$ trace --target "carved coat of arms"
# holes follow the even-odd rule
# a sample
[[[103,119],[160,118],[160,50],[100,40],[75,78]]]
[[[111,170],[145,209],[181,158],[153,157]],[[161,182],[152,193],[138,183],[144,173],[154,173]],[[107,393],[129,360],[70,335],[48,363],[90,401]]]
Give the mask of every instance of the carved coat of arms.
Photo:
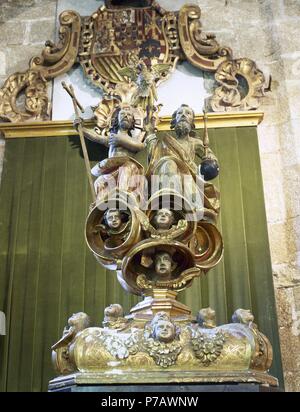
[[[133,0],[105,0],[105,4],[89,17],[82,17],[76,11],[67,10],[60,14],[59,40],[57,44],[47,41],[41,55],[31,59],[28,70],[10,75],[0,90],[0,120],[18,122],[34,120],[48,120],[50,111],[50,104],[47,93],[47,82],[56,77],[69,71],[76,62],[80,62],[85,74],[94,84],[105,92],[115,88],[118,83],[130,80],[122,68],[136,68],[139,59],[151,67],[166,65],[170,68],[175,68],[178,60],[186,60],[199,69],[215,74],[216,86],[211,97],[208,101],[208,110],[215,111],[246,110],[257,108],[266,88],[265,77],[252,60],[245,58],[233,60],[232,51],[229,47],[221,46],[213,33],[206,33],[202,30],[201,11],[198,5],[186,4],[178,11],[166,11],[154,0],[137,1]],[[25,107],[21,108],[15,103],[20,92],[25,92]],[[164,73],[155,80],[156,86],[168,76]],[[246,89],[241,92],[245,83]]]
[[[81,34],[81,42],[79,50],[79,60],[86,74],[92,81],[96,85],[106,89],[117,83],[127,80],[120,73],[121,69],[132,65],[137,59],[141,59],[150,65],[154,61],[159,64],[163,63],[166,64],[175,65],[178,58],[172,47],[170,36],[170,22],[174,14],[167,12],[163,13],[152,7],[113,9],[103,7],[91,16],[83,19],[83,30]]]

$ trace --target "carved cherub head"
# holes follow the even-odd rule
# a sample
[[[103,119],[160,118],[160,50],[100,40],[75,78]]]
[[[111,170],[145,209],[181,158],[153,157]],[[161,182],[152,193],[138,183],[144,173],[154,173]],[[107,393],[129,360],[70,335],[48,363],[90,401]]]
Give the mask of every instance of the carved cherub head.
[[[215,310],[214,310],[209,307],[208,307],[200,310],[197,315],[197,323],[198,323],[200,327],[207,328],[212,328],[216,326],[216,315]]]
[[[85,313],[84,312],[80,312],[78,313],[74,313],[68,320],[68,325],[72,328],[77,332],[89,327],[90,325],[90,320],[89,316]]]
[[[171,129],[175,129],[176,135],[179,137],[188,135],[195,127],[194,121],[195,115],[193,109],[188,106],[189,105],[183,104],[173,113],[171,123]]]
[[[119,304],[112,304],[105,308],[104,313],[104,320],[108,320],[117,319],[124,316],[124,314],[123,307]]]
[[[117,329],[121,329],[127,326],[128,321],[124,316],[124,312],[123,307],[119,304],[112,304],[105,308],[104,313],[104,319],[102,323],[104,328]]]
[[[153,219],[153,223],[156,229],[167,230],[171,228],[173,224],[175,219],[173,211],[166,208],[163,208],[158,210],[155,214]]]
[[[55,350],[61,347],[65,347],[74,339],[77,334],[77,333],[82,331],[90,326],[90,319],[88,315],[86,313],[82,312],[77,312],[79,313],[74,313],[68,320],[68,324],[69,328],[65,327],[64,329],[62,338],[52,346],[52,350]]]
[[[116,230],[120,228],[122,225],[122,217],[121,212],[117,209],[107,209],[107,210],[104,215],[104,221],[109,228],[112,229]]]
[[[150,336],[156,340],[166,343],[173,341],[178,335],[179,334],[179,330],[176,326],[170,319],[166,312],[158,312],[154,317],[152,320],[150,325],[151,329],[151,334]]]
[[[166,279],[166,278],[170,278],[172,274],[172,272],[176,266],[175,262],[174,262],[170,253],[166,251],[160,251],[155,254],[154,258],[154,262],[155,272],[159,277]]]
[[[240,308],[235,311],[232,317],[232,322],[235,323],[241,323],[247,325],[251,324],[254,320],[254,316],[253,315],[249,309],[242,309]]]

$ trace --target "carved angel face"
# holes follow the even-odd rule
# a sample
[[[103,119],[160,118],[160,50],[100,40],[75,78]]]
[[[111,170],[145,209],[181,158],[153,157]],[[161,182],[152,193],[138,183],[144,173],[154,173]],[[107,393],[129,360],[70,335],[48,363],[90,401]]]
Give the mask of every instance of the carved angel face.
[[[123,309],[121,305],[117,304],[111,304],[110,306],[106,307],[104,311],[104,315],[107,317],[115,317],[115,318],[123,316]]]
[[[68,325],[71,326],[75,327],[77,330],[81,330],[88,327],[90,322],[89,316],[86,313],[82,312],[77,312],[79,313],[74,313],[68,320]]]
[[[118,229],[120,228],[122,224],[122,220],[120,211],[116,209],[108,209],[105,216],[105,220],[107,224],[108,227],[112,229]]]
[[[175,327],[170,321],[166,320],[158,320],[154,326],[153,333],[153,337],[158,340],[162,342],[169,342],[173,340],[174,340],[176,332]]]
[[[202,319],[206,320],[210,320],[215,319],[216,314],[214,310],[209,307],[207,308],[202,309],[199,311],[199,315]]]
[[[163,208],[159,210],[158,210],[154,218],[154,223],[157,229],[161,229],[168,230],[172,225],[174,221],[174,215],[172,211],[168,209],[164,208]]]
[[[245,323],[253,322],[254,321],[254,317],[250,310],[246,309],[240,309],[235,312],[237,312],[237,316],[240,321],[240,322]]]
[[[163,277],[167,277],[171,275],[173,262],[172,258],[170,254],[166,252],[160,252],[155,255],[155,270],[156,274],[161,276]]]

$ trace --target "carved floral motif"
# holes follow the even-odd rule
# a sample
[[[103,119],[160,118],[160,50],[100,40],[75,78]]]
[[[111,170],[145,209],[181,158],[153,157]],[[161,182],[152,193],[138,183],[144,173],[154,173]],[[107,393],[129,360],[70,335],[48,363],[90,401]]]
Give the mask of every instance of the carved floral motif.
[[[205,335],[198,330],[192,331],[192,336],[191,343],[196,356],[201,362],[204,366],[208,366],[212,363],[216,361],[221,354],[225,341],[225,334],[219,330],[214,334]]]

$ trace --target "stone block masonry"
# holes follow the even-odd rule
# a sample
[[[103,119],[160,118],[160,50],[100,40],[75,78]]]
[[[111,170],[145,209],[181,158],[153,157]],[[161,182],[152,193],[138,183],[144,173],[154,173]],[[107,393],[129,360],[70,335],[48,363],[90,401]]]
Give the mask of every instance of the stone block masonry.
[[[27,70],[30,58],[40,54],[46,40],[50,40],[54,41],[56,36],[56,20],[57,0],[2,0],[0,3],[0,87],[2,86],[7,77],[15,72],[21,72]],[[5,145],[4,141],[0,136],[0,179],[3,165]]]

